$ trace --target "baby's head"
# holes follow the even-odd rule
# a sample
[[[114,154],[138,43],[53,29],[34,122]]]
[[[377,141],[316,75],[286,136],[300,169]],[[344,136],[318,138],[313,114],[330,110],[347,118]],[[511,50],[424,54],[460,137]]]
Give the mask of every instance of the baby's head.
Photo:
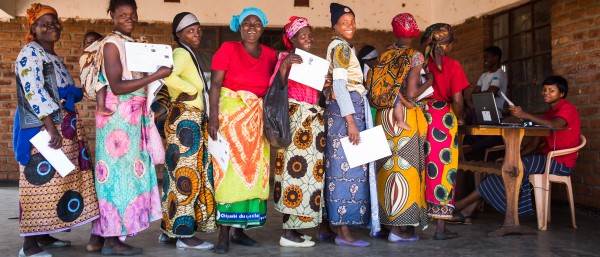
[[[98,40],[102,38],[102,35],[96,32],[92,31],[85,33],[85,35],[83,41],[83,49],[85,49],[93,43]]]

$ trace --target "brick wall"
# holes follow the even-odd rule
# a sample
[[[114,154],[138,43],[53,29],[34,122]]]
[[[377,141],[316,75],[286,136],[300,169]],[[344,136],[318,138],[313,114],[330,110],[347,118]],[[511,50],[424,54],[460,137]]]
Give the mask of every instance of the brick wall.
[[[14,153],[12,149],[12,141],[13,119],[17,101],[16,97],[14,65],[17,56],[24,43],[26,27],[26,20],[22,17],[5,22],[0,22],[0,124],[4,124],[0,128],[0,181],[16,181],[18,177],[18,165],[14,158]],[[69,19],[62,22],[63,28],[61,39],[56,46],[56,50],[59,56],[63,57],[72,77],[79,83],[79,70],[78,59],[82,52],[80,44],[86,31],[94,31],[104,34],[110,33],[113,27],[111,22],[107,20],[94,21]],[[173,44],[171,37],[171,24],[165,23],[145,23],[141,22],[133,34],[146,36],[149,41],[155,43]],[[382,50],[393,42],[394,38],[392,34],[380,31],[359,30],[356,35],[357,49],[366,44],[370,44]],[[95,104],[87,101],[77,104],[87,136],[89,146],[92,151],[92,157],[95,147],[95,133],[94,116]],[[331,28],[317,28],[314,32],[315,39],[314,48],[317,55],[324,56],[333,33]],[[163,172],[158,172],[160,178]],[[204,40],[209,40],[205,35]]]
[[[582,134],[587,137],[587,146],[580,152],[576,170],[572,177],[575,202],[585,205],[600,208],[600,165],[600,138],[598,134],[600,130],[600,61],[600,18],[600,2],[591,0],[553,0],[551,23],[552,43],[552,65],[554,74],[565,76],[569,83],[569,94],[567,99],[577,106],[581,117]]]

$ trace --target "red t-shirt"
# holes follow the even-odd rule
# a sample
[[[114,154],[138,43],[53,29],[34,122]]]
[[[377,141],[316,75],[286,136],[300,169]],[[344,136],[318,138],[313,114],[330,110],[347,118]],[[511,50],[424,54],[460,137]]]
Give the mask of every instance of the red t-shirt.
[[[452,102],[452,96],[457,93],[468,87],[469,83],[465,74],[459,62],[443,55],[442,60],[442,72],[435,65],[434,60],[429,57],[428,66],[429,71],[433,73],[433,79],[434,77],[433,86],[434,92],[432,98],[439,101]]]
[[[568,124],[563,128],[567,128],[564,130],[559,130],[551,132],[549,136],[545,137],[546,141],[546,146],[541,151],[542,154],[546,154],[551,151],[572,148],[578,146],[580,143],[580,117],[574,105],[562,98],[558,103],[544,114],[543,118],[549,120],[559,117],[565,120]],[[555,161],[568,167],[575,168],[578,155],[578,151],[570,154],[554,157]]]
[[[262,52],[258,59],[251,57],[244,48],[241,42],[238,41],[234,42],[224,42],[212,58],[211,70],[221,70],[225,71],[224,79],[221,85],[234,91],[243,90],[251,92],[260,97],[264,96],[269,86],[269,81],[277,60],[277,55],[276,50],[261,44]]]

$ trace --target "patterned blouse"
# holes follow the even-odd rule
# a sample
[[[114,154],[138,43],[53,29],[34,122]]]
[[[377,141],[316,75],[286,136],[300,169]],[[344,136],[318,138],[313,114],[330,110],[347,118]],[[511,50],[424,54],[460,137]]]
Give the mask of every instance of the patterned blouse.
[[[66,67],[61,58],[46,52],[37,42],[30,42],[22,48],[17,58],[17,62],[15,68],[15,73],[20,80],[27,100],[40,120],[57,111],[60,110],[60,104],[54,101],[44,87],[44,79],[42,71],[44,62],[53,64],[58,87],[72,86],[76,85],[68,72]]]
[[[330,62],[330,70],[333,74],[333,79],[343,79],[347,81],[346,88],[347,86],[348,91],[355,91],[362,95],[364,93],[365,89],[363,85],[363,74],[354,48],[346,41],[337,35],[328,47],[326,59]],[[342,71],[341,74],[335,71]],[[347,70],[344,73],[343,70]]]

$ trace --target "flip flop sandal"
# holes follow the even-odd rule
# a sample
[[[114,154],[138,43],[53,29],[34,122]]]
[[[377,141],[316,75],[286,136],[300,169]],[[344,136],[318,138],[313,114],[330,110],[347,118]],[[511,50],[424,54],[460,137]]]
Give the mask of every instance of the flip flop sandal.
[[[472,224],[471,217],[472,216],[465,216],[459,211],[455,213],[459,220],[447,220],[446,222],[450,224],[455,224],[468,225]]]

